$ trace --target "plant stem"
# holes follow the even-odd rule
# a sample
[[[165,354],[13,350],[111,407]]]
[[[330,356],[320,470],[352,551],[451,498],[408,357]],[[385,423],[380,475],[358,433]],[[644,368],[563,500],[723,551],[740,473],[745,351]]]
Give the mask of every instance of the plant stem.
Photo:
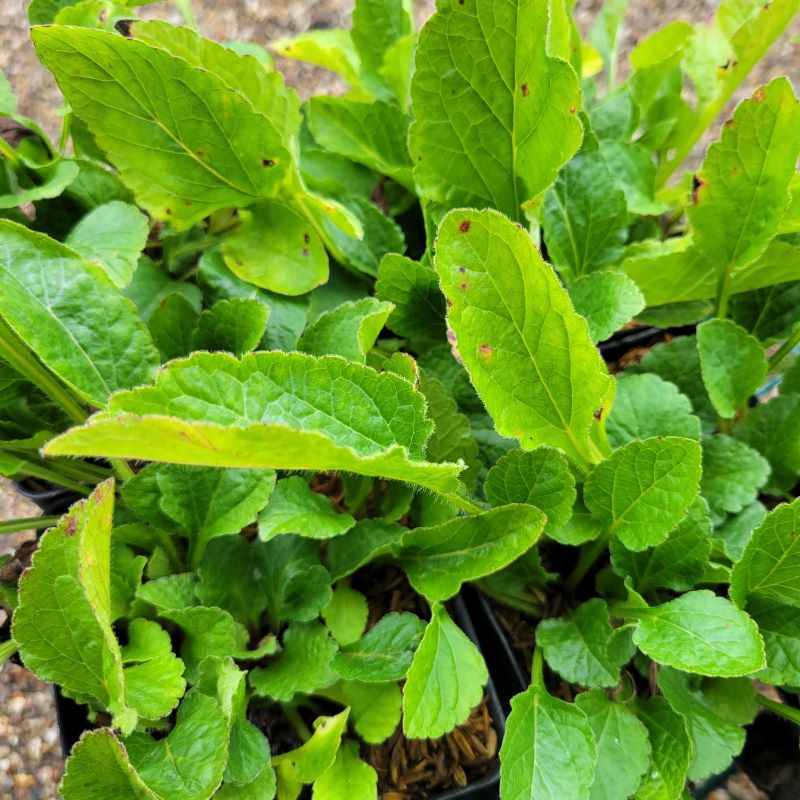
[[[17,651],[17,643],[12,639],[0,644],[0,664],[4,663],[8,659]]]
[[[800,342],[800,326],[792,335],[787,339],[783,343],[768,360],[768,371],[774,370],[780,363]]]
[[[465,495],[458,494],[457,492],[445,493],[439,493],[442,498],[469,514],[478,514],[483,513],[486,509],[482,506]]]
[[[312,734],[310,730],[300,715],[295,706],[291,705],[283,705],[282,709],[286,717],[299,736],[305,741],[311,738]],[[282,756],[278,756],[272,760],[274,764]]]
[[[155,529],[156,535],[161,546],[167,555],[171,565],[177,574],[184,571],[183,561],[173,541],[168,533],[159,529]]]
[[[124,459],[109,459],[109,462],[120,480],[124,482],[129,480],[136,476],[132,469]]]
[[[56,484],[81,494],[87,495],[91,493],[91,488],[75,481],[56,470],[52,469],[45,465],[30,461],[24,461],[18,474],[38,478]]]
[[[31,352],[4,321],[0,319],[0,357],[36,386],[48,397],[66,412],[74,422],[81,424],[85,421],[88,415],[76,398],[35,358]]]
[[[568,589],[574,590],[607,547],[612,534],[610,529],[604,532],[600,537],[592,542],[588,543],[581,551],[577,562],[572,572],[566,580],[565,584]]]
[[[765,708],[773,712],[800,726],[800,710],[776,701],[770,699],[758,693],[756,696],[759,703]]]
[[[33,530],[53,527],[60,521],[60,516],[55,515],[53,516],[44,516],[24,518],[19,518],[0,522],[0,535],[12,534],[27,530]]]
[[[531,671],[531,685],[538,686],[544,688],[543,654],[540,647],[536,646],[533,653]]]

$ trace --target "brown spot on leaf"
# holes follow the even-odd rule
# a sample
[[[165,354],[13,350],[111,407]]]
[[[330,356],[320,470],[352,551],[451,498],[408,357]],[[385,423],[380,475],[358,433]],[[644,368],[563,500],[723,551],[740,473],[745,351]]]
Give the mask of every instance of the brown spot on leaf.
[[[594,419],[598,421],[602,419],[604,408],[602,405],[598,410],[596,410],[593,414]]]
[[[470,220],[463,220],[459,226],[459,231],[466,234],[470,230],[471,224]]]
[[[303,248],[302,253],[302,254],[304,257],[308,257],[310,254],[310,250],[309,252],[308,248]]]
[[[575,114],[577,109],[576,110],[576,106],[573,104],[571,104],[569,108],[569,110],[571,114]]]
[[[521,86],[521,92],[523,97],[528,97],[530,93],[530,91],[527,83],[523,83]]]
[[[240,259],[236,259],[236,265],[242,267],[243,265],[243,261]]]
[[[764,101],[765,97],[765,90],[763,86],[757,89],[754,93],[752,97],[753,100],[760,103]]]
[[[167,215],[171,215],[172,213],[172,212],[171,208],[165,208],[165,212]]]
[[[184,200],[184,205],[188,207],[192,206],[192,201],[187,199]]]
[[[204,158],[206,154],[205,151],[201,150],[197,150],[196,153],[196,155],[200,158]]]
[[[694,175],[692,181],[692,201],[695,205],[699,202],[700,198],[700,193],[703,188],[708,185],[704,179],[700,178],[696,175]]]
[[[69,537],[73,536],[76,532],[77,528],[77,521],[75,516],[68,518],[67,525],[65,531],[65,536]]]
[[[460,284],[460,287],[461,291],[466,291],[468,287],[468,283],[465,281]]]
[[[464,266],[460,266],[459,269],[459,273],[464,274],[466,273],[466,269]]]
[[[478,346],[478,353],[480,357],[486,360],[490,359],[494,354],[494,348],[489,345],[484,343]]]
[[[274,159],[268,158],[263,158],[261,164],[262,162],[262,166],[269,168],[274,166],[276,162],[275,161]]]
[[[306,244],[310,243],[310,236],[308,232],[307,232],[305,233],[304,234],[304,241]]]
[[[114,26],[117,31],[123,36],[127,38],[133,38],[133,34],[132,27],[134,20],[130,19],[121,19],[116,22]]]

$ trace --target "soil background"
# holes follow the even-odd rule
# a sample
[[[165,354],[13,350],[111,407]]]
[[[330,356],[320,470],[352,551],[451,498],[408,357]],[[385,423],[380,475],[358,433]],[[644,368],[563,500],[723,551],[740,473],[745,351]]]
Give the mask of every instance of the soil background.
[[[54,800],[58,797],[57,786],[62,770],[62,758],[55,719],[51,687],[36,680],[22,668],[7,663],[0,667],[0,800]],[[353,0],[194,0],[193,5],[202,34],[218,40],[238,39],[262,44],[311,28],[347,26]],[[55,135],[59,128],[60,94],[52,78],[37,61],[28,36],[27,0],[0,0],[0,67],[9,78],[18,97],[20,113],[33,118]],[[624,77],[625,54],[641,39],[677,18],[692,22],[708,19],[718,4],[715,0],[630,0],[624,29],[620,74]],[[753,72],[731,105],[752,93],[755,87],[781,74],[789,75],[797,93],[800,88],[800,20],[796,20],[786,37]],[[335,76],[316,68],[283,59],[277,59],[289,82],[305,97],[325,91],[341,92],[345,87]],[[0,520],[35,515],[38,511],[14,493],[10,483],[0,478]],[[577,14],[582,29],[585,33],[603,1],[599,0],[577,0]],[[145,16],[180,22],[180,17],[167,2],[145,7]],[[12,551],[21,541],[32,536],[32,532],[0,539],[0,553]],[[414,0],[420,24],[433,11],[433,0]],[[696,150],[694,160],[701,158],[706,145],[715,137],[716,128]]]

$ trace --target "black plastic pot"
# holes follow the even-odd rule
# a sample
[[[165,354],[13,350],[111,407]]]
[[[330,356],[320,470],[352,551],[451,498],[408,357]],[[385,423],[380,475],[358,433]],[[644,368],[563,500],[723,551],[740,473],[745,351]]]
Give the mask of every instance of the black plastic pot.
[[[83,496],[75,491],[36,480],[27,478],[21,481],[14,481],[13,484],[16,491],[21,495],[35,504],[42,510],[44,515],[52,515],[63,514],[71,505]]]
[[[484,656],[490,673],[498,690],[499,698],[506,715],[510,712],[510,702],[512,698],[527,688],[530,682],[519,657],[512,647],[505,633],[485,596],[478,590],[466,584],[461,593],[469,619],[474,626],[478,645]]]
[[[696,330],[696,325],[688,325],[668,329],[662,329],[650,326],[639,326],[616,332],[607,340],[598,344],[598,348],[606,362],[615,362],[632,349],[639,347],[649,347],[664,339],[665,333],[673,336],[692,335]]]

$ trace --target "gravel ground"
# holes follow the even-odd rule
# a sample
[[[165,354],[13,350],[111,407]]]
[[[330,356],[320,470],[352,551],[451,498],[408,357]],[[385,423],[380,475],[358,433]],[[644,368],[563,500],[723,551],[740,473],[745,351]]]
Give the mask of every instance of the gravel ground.
[[[51,689],[19,667],[9,664],[0,667],[0,800],[50,800],[55,797],[62,766]],[[308,0],[292,3],[281,0],[195,0],[194,6],[202,33],[218,40],[237,39],[264,43],[311,27],[347,26],[352,0]],[[52,133],[59,129],[59,93],[51,77],[37,62],[27,34],[26,0],[0,0],[0,67],[10,79],[18,97],[20,112],[41,122]],[[711,0],[630,0],[622,49],[626,53],[645,35],[676,19],[695,21],[709,18],[718,2]],[[754,71],[733,102],[749,95],[755,87],[780,74],[788,74],[796,87],[800,86],[800,56],[797,45],[789,42],[800,33],[800,21],[796,21],[789,37]],[[282,59],[280,65],[290,82],[304,97],[324,91],[341,90],[342,84],[322,70]],[[14,494],[8,482],[0,479],[0,519],[34,515],[36,511]],[[578,20],[585,31],[603,0],[578,0]],[[178,19],[165,2],[147,7],[147,16]],[[0,539],[0,554],[14,548],[31,533]],[[432,0],[415,0],[420,23],[434,7]],[[744,798],[745,794],[731,794],[726,797]],[[619,61],[624,75],[624,57]]]

